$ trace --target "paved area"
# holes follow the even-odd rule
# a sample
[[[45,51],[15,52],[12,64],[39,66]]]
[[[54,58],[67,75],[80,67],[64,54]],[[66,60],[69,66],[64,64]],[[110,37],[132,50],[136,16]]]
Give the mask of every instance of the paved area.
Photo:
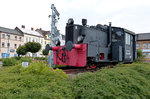
[[[0,66],[2,66],[2,61],[0,61]]]

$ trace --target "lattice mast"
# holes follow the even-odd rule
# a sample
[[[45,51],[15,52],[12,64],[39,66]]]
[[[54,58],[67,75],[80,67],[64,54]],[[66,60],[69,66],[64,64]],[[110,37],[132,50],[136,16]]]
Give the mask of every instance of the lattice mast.
[[[51,6],[52,11],[52,15],[50,15],[51,19],[51,31],[50,42],[50,46],[56,46],[56,43],[59,39],[60,34],[58,28],[57,30],[56,23],[57,23],[59,19],[59,15],[60,15],[55,6],[54,5],[53,3]],[[50,51],[49,64],[50,66],[54,67],[55,65],[53,63],[53,53],[54,52]]]

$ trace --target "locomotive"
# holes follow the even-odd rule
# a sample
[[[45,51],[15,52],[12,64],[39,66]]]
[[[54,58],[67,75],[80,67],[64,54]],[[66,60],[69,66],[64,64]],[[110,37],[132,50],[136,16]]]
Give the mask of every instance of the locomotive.
[[[86,19],[82,19],[82,25],[76,24],[74,24],[74,21],[71,17],[66,24],[65,37],[65,44],[64,46],[60,46],[60,42],[55,46],[50,47],[49,45],[45,46],[47,51],[52,50],[53,52],[53,63],[57,65],[65,65],[77,67],[84,67],[89,66],[93,68],[106,64],[115,64],[120,62],[127,63],[131,63],[136,60],[136,37],[135,33],[124,28],[111,26],[111,22],[110,21],[109,25],[104,25],[98,24],[95,26],[89,26],[87,25],[87,21]]]

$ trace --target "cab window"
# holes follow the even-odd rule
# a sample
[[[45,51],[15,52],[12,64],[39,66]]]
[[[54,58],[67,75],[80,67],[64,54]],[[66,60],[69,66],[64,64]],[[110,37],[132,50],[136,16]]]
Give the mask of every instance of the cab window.
[[[113,28],[112,31],[112,42],[121,41],[122,36],[123,34],[122,29],[118,28]]]
[[[125,33],[125,44],[130,45],[131,45],[131,35],[129,33]]]

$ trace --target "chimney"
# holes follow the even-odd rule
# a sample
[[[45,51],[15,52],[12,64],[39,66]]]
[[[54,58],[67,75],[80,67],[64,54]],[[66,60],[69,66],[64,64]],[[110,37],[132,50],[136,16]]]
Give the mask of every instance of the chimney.
[[[25,28],[25,25],[20,26],[23,28]]]
[[[31,27],[31,30],[34,31],[34,29],[35,28]]]
[[[42,28],[39,29],[42,30]]]

